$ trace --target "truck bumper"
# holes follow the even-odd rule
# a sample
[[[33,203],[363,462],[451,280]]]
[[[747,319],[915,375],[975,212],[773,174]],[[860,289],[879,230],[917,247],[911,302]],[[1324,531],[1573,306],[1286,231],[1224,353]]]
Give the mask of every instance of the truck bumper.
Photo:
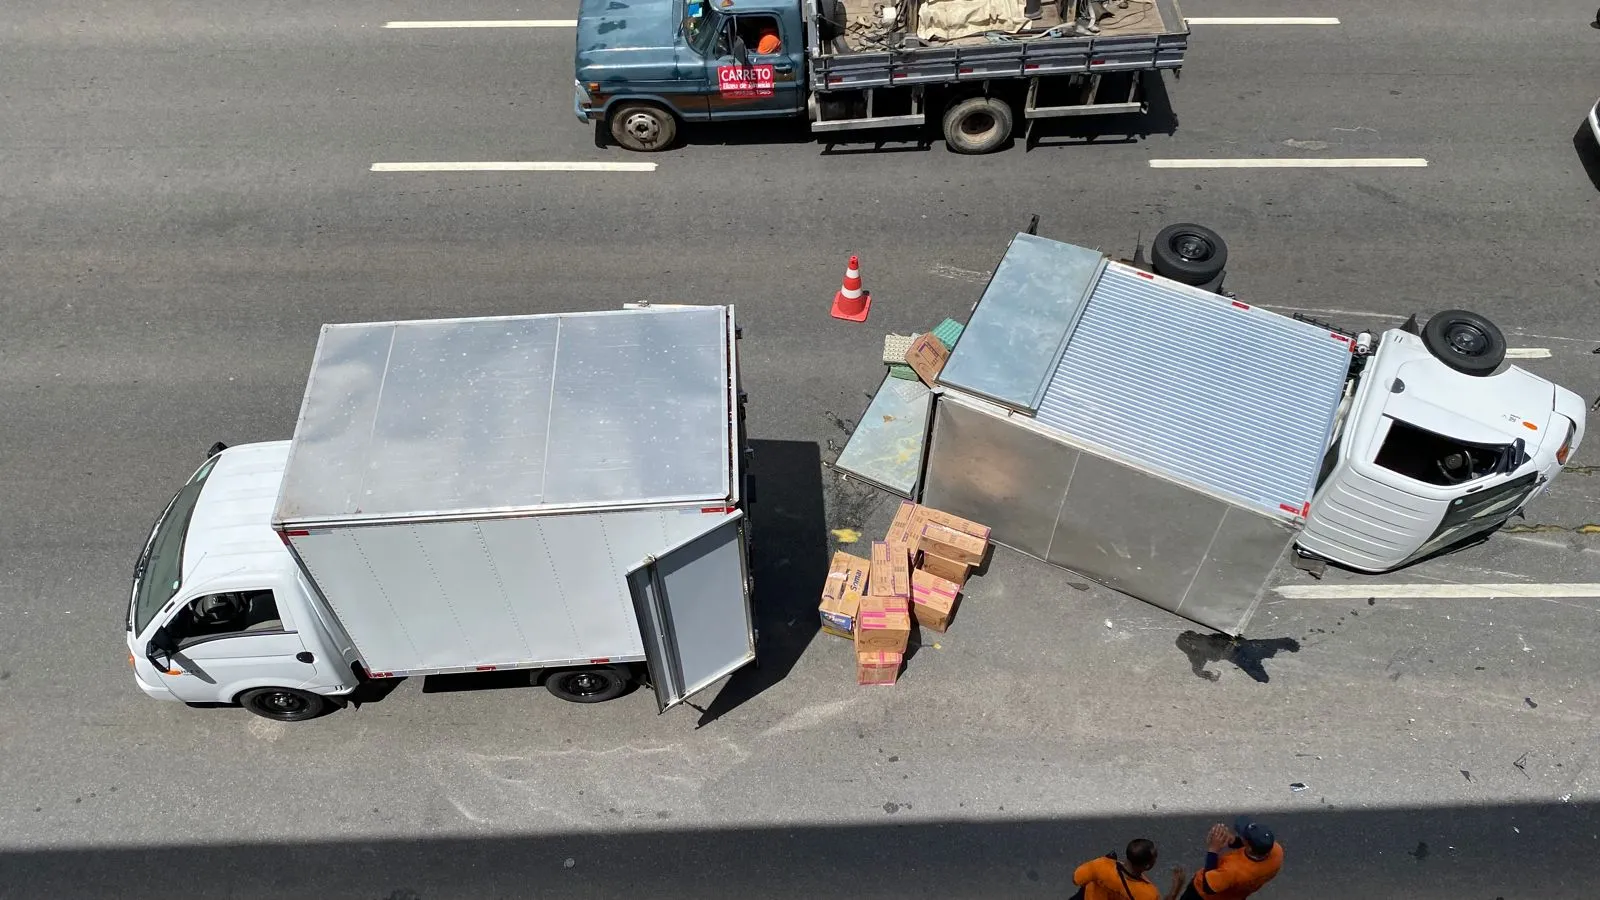
[[[139,688],[151,698],[161,700],[177,701],[177,699],[166,686],[159,684],[152,685],[143,680],[135,671],[134,678]]]
[[[574,112],[579,121],[586,123],[598,120],[601,116],[602,111],[591,107],[591,100],[581,83],[575,81],[574,90]]]

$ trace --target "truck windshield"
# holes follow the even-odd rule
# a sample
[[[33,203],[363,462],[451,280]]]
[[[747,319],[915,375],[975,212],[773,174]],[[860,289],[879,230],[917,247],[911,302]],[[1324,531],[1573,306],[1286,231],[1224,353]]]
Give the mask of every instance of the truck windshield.
[[[1442,486],[1458,485],[1498,472],[1509,472],[1521,464],[1517,444],[1493,445],[1469,443],[1452,439],[1395,419],[1374,460],[1377,465],[1427,484]]]
[[[180,587],[182,557],[187,529],[205,481],[217,461],[213,458],[200,468],[175,496],[155,526],[135,568],[130,616],[134,632],[139,634]]]

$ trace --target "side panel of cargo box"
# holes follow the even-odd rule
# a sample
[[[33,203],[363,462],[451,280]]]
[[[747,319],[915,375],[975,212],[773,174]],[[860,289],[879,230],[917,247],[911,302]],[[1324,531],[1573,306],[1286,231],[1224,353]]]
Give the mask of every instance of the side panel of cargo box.
[[[291,537],[292,548],[359,650],[368,671],[412,675],[494,668],[531,668],[588,663],[592,660],[642,661],[645,654],[625,574],[642,559],[703,532],[723,513],[720,506],[704,512],[699,505],[692,507],[315,528]]]

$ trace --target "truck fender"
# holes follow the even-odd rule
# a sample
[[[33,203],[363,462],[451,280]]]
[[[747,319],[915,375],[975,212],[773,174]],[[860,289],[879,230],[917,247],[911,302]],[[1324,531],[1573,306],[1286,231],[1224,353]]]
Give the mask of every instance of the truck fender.
[[[317,685],[316,680],[293,679],[252,678],[229,683],[226,687],[218,691],[219,702],[238,703],[239,697],[247,691],[258,688],[282,688],[286,687],[322,695],[335,700],[338,695],[327,693]]]
[[[631,103],[645,103],[663,108],[669,112],[681,122],[690,117],[676,104],[663,95],[657,94],[627,94],[608,98],[601,108],[603,112],[602,122],[609,121],[611,115],[617,107]]]

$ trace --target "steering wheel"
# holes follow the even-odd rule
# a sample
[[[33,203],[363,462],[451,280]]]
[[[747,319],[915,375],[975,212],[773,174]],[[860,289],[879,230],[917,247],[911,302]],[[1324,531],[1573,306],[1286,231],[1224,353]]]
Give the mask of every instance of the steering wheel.
[[[1474,467],[1474,461],[1470,453],[1463,451],[1458,451],[1446,455],[1435,461],[1436,468],[1448,484],[1460,484],[1478,477]]]
[[[202,597],[192,604],[193,613],[197,622],[212,626],[225,626],[245,616],[249,608],[249,601],[242,593],[227,593]]]

